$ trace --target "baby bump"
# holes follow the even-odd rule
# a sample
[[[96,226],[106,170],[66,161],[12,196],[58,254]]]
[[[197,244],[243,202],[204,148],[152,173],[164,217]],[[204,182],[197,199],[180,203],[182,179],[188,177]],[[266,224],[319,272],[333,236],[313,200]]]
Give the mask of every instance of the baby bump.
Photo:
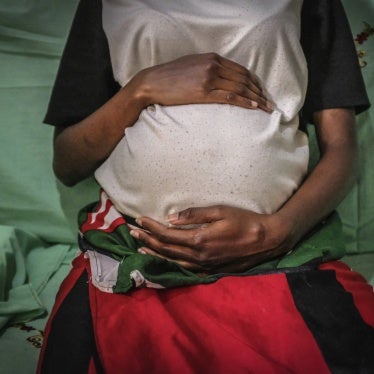
[[[251,110],[220,104],[201,104],[170,107],[152,106],[143,111],[137,122],[131,127],[127,129],[125,135],[110,156],[95,174],[98,181],[108,194],[119,210],[132,216],[147,215],[163,221],[168,213],[194,206],[204,206],[222,204],[250,209],[260,213],[271,213],[278,209],[298,186],[307,169],[308,155],[307,136],[297,129],[297,120],[287,124],[280,124],[281,115],[275,111],[271,114],[258,110]]]

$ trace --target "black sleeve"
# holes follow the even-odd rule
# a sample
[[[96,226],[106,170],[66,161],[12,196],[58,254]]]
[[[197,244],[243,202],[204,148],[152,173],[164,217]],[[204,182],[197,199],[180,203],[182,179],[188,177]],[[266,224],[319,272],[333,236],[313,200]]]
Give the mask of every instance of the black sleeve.
[[[81,0],[78,6],[63,53],[44,122],[53,125],[66,127],[82,120],[101,106],[113,96],[120,88],[118,83],[114,81],[107,40],[102,27],[102,7],[101,0]]]
[[[340,0],[304,0],[301,16],[301,42],[308,65],[308,86],[305,103],[302,112],[303,122],[312,123],[312,114],[317,111],[330,108],[353,107],[357,114],[367,109],[370,105],[359,64],[351,30],[343,7]]]

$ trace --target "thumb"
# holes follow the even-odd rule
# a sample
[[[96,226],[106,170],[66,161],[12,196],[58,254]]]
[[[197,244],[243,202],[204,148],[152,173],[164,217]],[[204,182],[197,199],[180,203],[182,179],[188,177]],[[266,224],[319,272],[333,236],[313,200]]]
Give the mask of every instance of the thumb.
[[[189,208],[179,212],[173,213],[167,216],[168,222],[173,225],[179,225],[202,224],[220,220],[223,218],[223,213],[224,207],[220,206],[213,206],[211,207],[201,207]]]

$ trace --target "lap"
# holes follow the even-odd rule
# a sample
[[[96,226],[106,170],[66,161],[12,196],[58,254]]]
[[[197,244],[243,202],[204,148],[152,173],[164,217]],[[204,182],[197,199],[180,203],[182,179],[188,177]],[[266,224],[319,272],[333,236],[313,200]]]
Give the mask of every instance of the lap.
[[[340,263],[334,262],[323,266],[320,270],[298,272],[298,271],[242,277],[225,277],[212,284],[178,288],[166,290],[141,289],[125,295],[104,293],[88,284],[93,327],[101,361],[106,372],[173,372],[177,370],[184,373],[205,371],[232,372],[264,371],[268,372],[315,371],[329,372],[329,370],[372,368],[374,364],[369,354],[374,344],[373,329],[374,297],[371,288],[359,276]]]

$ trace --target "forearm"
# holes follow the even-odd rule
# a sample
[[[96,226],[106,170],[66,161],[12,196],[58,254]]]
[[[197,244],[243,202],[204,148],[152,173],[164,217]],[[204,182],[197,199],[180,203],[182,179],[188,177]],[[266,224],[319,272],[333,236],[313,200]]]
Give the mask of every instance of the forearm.
[[[93,174],[94,170],[106,159],[123,136],[126,128],[134,124],[138,118],[141,111],[144,107],[143,99],[138,91],[130,84],[123,88],[104,105],[84,120],[67,128],[61,129],[57,128],[55,132],[53,168],[56,175],[64,184],[71,186]]]
[[[276,214],[278,221],[288,227],[289,233],[288,238],[291,246],[295,244],[320,221],[339,205],[353,185],[357,174],[358,150],[357,144],[354,112],[347,109],[331,109],[315,113],[316,131],[320,149],[321,157],[315,168],[297,191]]]

